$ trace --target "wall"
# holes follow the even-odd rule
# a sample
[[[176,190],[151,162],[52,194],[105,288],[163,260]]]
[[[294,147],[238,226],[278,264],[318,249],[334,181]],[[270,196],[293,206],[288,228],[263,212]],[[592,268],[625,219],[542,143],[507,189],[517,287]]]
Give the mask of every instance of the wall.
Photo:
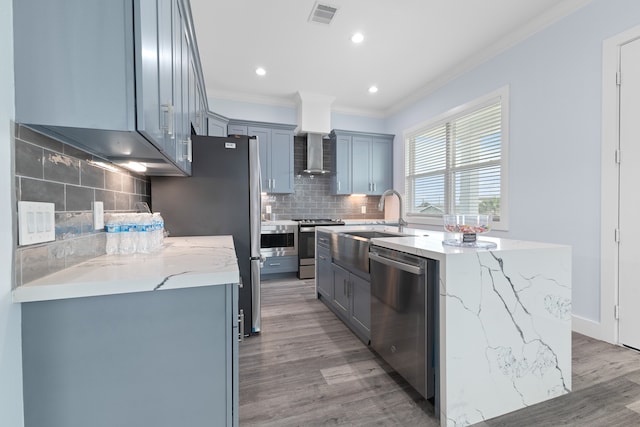
[[[310,175],[297,174],[294,178],[294,194],[271,194],[262,196],[262,212],[265,218],[270,218],[266,213],[266,205],[272,206],[272,219],[314,218],[367,219],[383,219],[383,213],[378,211],[377,207],[380,197],[372,196],[335,196],[330,194],[330,183],[331,175]],[[294,171],[302,171],[306,162],[306,137],[294,137]],[[325,169],[331,166],[332,147],[328,140],[324,140],[323,149],[323,160]],[[366,206],[366,214],[361,213],[361,206]]]
[[[570,244],[573,249],[573,315],[598,322],[600,318],[600,271],[600,172],[602,65],[602,41],[640,23],[640,3],[635,0],[597,0],[442,87],[420,101],[389,118],[387,132],[397,134],[394,156],[394,183],[397,188],[404,188],[402,131],[441,113],[506,85],[510,86],[510,129],[508,194],[510,213],[510,228],[508,232],[494,234],[512,238]]]
[[[55,203],[55,230],[56,238],[54,242],[18,247],[15,255],[16,285],[28,282],[105,253],[105,234],[103,230],[93,230],[92,202],[103,201],[105,213],[134,211],[136,202],[150,203],[150,185],[148,179],[122,170],[112,171],[91,164],[92,156],[84,152],[19,125],[15,128],[15,174],[16,196],[17,200]]]
[[[23,426],[22,374],[21,347],[21,306],[12,303],[11,294],[13,280],[12,267],[12,258],[15,235],[11,224],[13,223],[12,214],[14,183],[12,173],[12,141],[13,126],[12,121],[15,115],[14,104],[13,45],[12,30],[12,0],[0,0],[0,72],[0,207],[0,222],[3,230],[0,242],[0,426],[17,427]]]
[[[210,110],[230,119],[268,122],[286,124],[297,124],[297,109],[293,106],[279,106],[246,102],[215,98],[209,98],[208,101]],[[331,128],[354,131],[377,133],[387,133],[385,129],[385,121],[379,118],[360,116],[351,114],[338,113],[331,111]]]

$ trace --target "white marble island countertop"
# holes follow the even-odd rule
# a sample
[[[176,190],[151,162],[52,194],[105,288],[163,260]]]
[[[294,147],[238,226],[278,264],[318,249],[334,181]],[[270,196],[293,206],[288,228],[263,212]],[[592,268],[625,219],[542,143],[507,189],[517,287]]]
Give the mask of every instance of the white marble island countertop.
[[[239,272],[232,236],[201,236],[199,237],[174,237],[165,239],[164,247],[159,251],[148,254],[118,255],[104,255],[20,286],[13,290],[13,301],[18,303],[95,296],[161,290],[235,283],[239,283]]]
[[[387,226],[319,227],[318,229],[335,233],[370,230],[403,235],[370,239],[372,244],[438,261],[438,272],[436,320],[438,362],[440,422],[442,426],[467,426],[571,392],[571,246],[477,236],[479,240],[497,243],[494,249],[462,248],[443,244],[443,240],[451,238],[449,233]]]

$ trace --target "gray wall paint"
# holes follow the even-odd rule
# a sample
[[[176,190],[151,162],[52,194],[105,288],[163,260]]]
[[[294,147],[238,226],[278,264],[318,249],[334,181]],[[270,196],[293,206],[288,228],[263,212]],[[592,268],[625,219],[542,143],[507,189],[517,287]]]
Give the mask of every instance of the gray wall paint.
[[[602,41],[640,23],[640,2],[633,0],[598,0],[590,4],[482,65],[456,79],[415,104],[388,119],[388,132],[397,134],[394,156],[394,181],[396,188],[404,188],[403,131],[446,111],[506,85],[510,86],[510,124],[509,189],[510,229],[505,233],[492,233],[502,237],[569,244],[573,249],[573,314],[599,322],[600,267],[600,171],[602,64]]]
[[[137,201],[150,203],[150,188],[148,179],[125,171],[113,172],[94,166],[87,162],[93,156],[17,124],[15,131],[15,194],[18,201],[50,202],[55,204],[55,241],[15,248],[15,287],[105,253],[105,239],[104,230],[93,230],[92,202],[103,201],[105,213],[133,211]]]
[[[383,213],[378,211],[377,206],[380,198],[376,196],[357,197],[347,196],[335,196],[330,194],[330,175],[323,176],[319,175],[311,176],[298,173],[294,178],[294,194],[262,195],[262,212],[264,218],[270,218],[266,213],[266,205],[272,206],[272,219],[280,220],[298,218],[330,218],[353,219],[384,219]],[[300,137],[294,137],[294,170],[298,172],[304,169],[306,161],[306,138]],[[325,140],[323,146],[323,161],[326,168],[330,169],[332,152],[329,142]],[[366,206],[366,214],[361,213],[361,206]]]

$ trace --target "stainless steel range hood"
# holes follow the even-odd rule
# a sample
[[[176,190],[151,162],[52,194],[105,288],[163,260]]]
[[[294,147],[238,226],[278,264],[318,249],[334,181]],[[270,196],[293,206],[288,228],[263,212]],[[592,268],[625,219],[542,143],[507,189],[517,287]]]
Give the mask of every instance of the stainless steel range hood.
[[[324,168],[323,161],[323,136],[330,133],[331,104],[335,98],[334,97],[298,91],[297,96],[297,101],[298,107],[297,116],[298,126],[295,132],[300,135],[307,134],[307,155],[306,166],[302,173],[309,174],[326,174],[330,172]]]
[[[325,174],[331,172],[323,168],[323,135],[315,133],[307,133],[307,152],[306,167],[302,172],[306,174]]]

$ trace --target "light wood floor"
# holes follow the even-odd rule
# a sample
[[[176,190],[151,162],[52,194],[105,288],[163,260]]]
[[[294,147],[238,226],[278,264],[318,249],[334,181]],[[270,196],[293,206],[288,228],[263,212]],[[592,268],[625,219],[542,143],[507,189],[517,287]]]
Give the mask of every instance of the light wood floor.
[[[262,334],[244,339],[240,346],[240,426],[438,426],[431,403],[420,396],[365,345],[315,297],[313,280],[302,281],[291,278],[262,281]],[[640,353],[574,334],[573,339],[573,393],[478,424],[484,426],[640,426]]]

